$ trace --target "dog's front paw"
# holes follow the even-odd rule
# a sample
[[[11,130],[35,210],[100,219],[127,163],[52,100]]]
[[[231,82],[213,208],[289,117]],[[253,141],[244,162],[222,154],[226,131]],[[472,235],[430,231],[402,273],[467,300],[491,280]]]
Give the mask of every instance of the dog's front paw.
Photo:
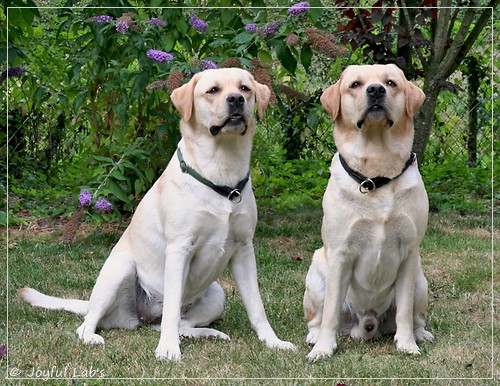
[[[397,350],[404,353],[416,355],[419,355],[420,353],[419,347],[417,345],[413,336],[407,338],[403,338],[399,337],[396,333],[395,339]]]
[[[313,348],[307,356],[307,358],[311,361],[316,361],[321,359],[327,357],[331,356],[336,350],[337,346],[336,343],[330,344],[323,344],[319,342],[315,344]]]
[[[310,345],[314,345],[317,343],[319,332],[319,328],[315,328],[310,330],[306,338],[305,342]]]
[[[289,342],[280,340],[281,339],[276,339],[272,341],[266,341],[267,346],[274,349],[283,350],[296,350],[296,346],[293,344]]]
[[[77,329],[77,333],[79,337],[84,343],[89,344],[97,344],[104,345],[105,343],[104,338],[103,338],[99,335],[93,332],[89,331],[86,327],[85,323],[84,323]]]
[[[163,344],[160,342],[156,349],[155,354],[156,358],[160,360],[164,360],[179,361],[181,360],[181,353],[179,345],[177,344],[173,346],[167,344]]]

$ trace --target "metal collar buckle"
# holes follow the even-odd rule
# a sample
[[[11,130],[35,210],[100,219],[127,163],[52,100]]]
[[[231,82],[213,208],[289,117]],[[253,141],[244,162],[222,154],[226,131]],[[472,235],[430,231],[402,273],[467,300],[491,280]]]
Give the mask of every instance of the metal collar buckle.
[[[242,197],[241,193],[239,189],[233,189],[229,194],[227,197],[229,200],[235,203],[240,203],[242,199]]]
[[[180,162],[180,167],[182,172],[184,173],[188,173],[188,167],[185,161],[183,160],[181,161]]]
[[[370,178],[366,178],[365,180],[360,183],[359,187],[359,191],[364,194],[376,189],[376,185]]]

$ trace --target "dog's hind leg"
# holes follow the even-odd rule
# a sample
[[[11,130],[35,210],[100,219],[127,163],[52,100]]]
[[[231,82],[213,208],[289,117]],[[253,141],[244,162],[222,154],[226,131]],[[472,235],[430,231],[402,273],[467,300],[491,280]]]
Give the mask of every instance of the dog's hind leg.
[[[95,333],[98,327],[107,328],[135,328],[139,323],[137,316],[130,318],[131,315],[127,312],[123,313],[124,302],[123,295],[128,297],[131,289],[135,290],[136,271],[135,264],[132,258],[118,249],[120,244],[119,242],[107,260],[102,268],[94,286],[89,302],[89,310],[82,325],[76,330],[79,336],[86,344],[104,344],[104,339],[99,335]]]
[[[211,337],[215,337],[226,340],[230,340],[229,336],[217,330],[209,328],[199,328],[208,325],[215,320],[219,318],[223,311],[225,299],[224,293],[222,288],[217,282],[213,282],[208,288],[200,299],[190,306],[185,313],[181,315],[181,320],[179,330],[179,335],[190,338]]]
[[[303,302],[304,314],[307,321],[308,333],[306,339],[306,343],[312,345],[316,344],[320,330],[323,313],[323,308],[325,293],[325,282],[324,277],[319,268],[321,263],[324,259],[324,247],[315,251],[312,262],[306,277],[306,287]]]
[[[427,310],[428,304],[428,284],[426,279],[420,266],[417,275],[415,287],[414,301],[413,322],[414,334],[416,342],[427,341],[432,341],[434,338],[433,334],[426,330],[425,329],[425,324],[424,316]]]

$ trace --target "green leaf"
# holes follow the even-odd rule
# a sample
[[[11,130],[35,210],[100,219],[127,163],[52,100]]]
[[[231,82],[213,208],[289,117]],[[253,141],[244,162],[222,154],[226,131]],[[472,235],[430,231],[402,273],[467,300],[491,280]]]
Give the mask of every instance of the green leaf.
[[[76,97],[73,103],[73,108],[75,112],[78,112],[80,109],[82,105],[86,100],[88,95],[88,91],[83,91]]]
[[[259,60],[264,63],[269,63],[273,62],[273,58],[271,54],[268,52],[263,50],[259,50],[258,55]]]
[[[115,181],[111,180],[108,183],[108,187],[110,191],[115,197],[121,201],[125,202],[129,201],[128,197],[124,190],[115,182]]]
[[[95,155],[92,157],[98,161],[101,161],[109,163],[113,163],[113,160],[111,158],[102,156]]]
[[[134,183],[134,190],[135,194],[139,194],[143,192],[145,189],[144,182],[140,179],[136,179]]]
[[[318,0],[317,1],[313,0],[314,1],[310,1],[311,8],[310,8],[309,12],[311,19],[313,23],[317,23],[320,19],[322,15],[324,9],[322,3]]]
[[[140,74],[136,77],[136,78],[132,89],[130,99],[134,100],[145,90],[149,82],[149,74],[145,72]]]
[[[313,52],[310,46],[308,45],[304,45],[301,50],[300,55],[300,59],[303,66],[306,72],[308,72],[310,66],[312,61]]]
[[[246,32],[241,32],[241,33],[235,36],[234,41],[235,43],[240,44],[246,44],[253,40],[254,39],[254,35],[255,34],[244,31]]]
[[[297,65],[297,61],[286,44],[282,41],[278,44],[277,44],[275,48],[277,56],[280,61],[285,68],[291,73],[295,73],[295,72]]]

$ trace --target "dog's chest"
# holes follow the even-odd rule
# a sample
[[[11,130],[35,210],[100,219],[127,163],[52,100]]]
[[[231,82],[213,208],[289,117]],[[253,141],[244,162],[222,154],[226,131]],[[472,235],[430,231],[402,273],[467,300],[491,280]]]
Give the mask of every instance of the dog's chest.
[[[387,303],[392,296],[393,287],[397,277],[400,266],[404,260],[408,258],[409,252],[414,246],[417,238],[415,226],[408,216],[402,215],[395,218],[390,218],[385,221],[379,221],[365,218],[356,220],[351,226],[349,234],[346,240],[347,254],[354,263],[351,284],[352,293],[349,297],[360,298],[354,303],[367,303],[366,306],[374,309],[387,307]]]
[[[210,215],[206,214],[199,217],[197,228],[194,233],[196,236],[193,242],[192,249],[193,253],[189,264],[187,282],[185,286],[186,290],[191,289],[204,289],[220,276],[237,249],[244,243],[251,241],[255,224],[253,218],[250,213],[233,210]]]

